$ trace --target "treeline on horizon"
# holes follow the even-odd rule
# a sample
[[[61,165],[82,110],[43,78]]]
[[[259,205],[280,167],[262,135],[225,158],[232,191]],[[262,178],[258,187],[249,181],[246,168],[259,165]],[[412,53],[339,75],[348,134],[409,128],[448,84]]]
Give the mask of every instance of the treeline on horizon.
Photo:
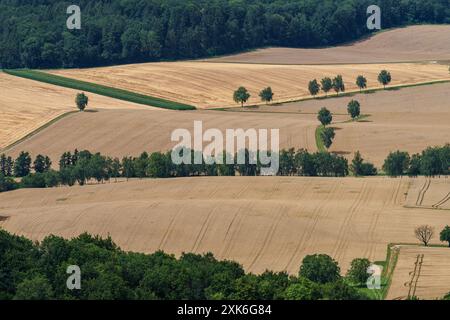
[[[414,24],[431,23],[450,23],[450,8],[448,0],[325,0],[321,1],[311,0],[135,0],[81,0],[77,2],[81,9],[81,30],[70,30],[66,29],[67,8],[73,2],[56,0],[10,0],[0,2],[0,68],[35,68],[86,67],[113,64],[203,57],[227,54],[264,46],[311,47],[334,45],[358,39],[370,33],[366,26],[367,15],[366,10],[369,5],[380,5],[383,29]]]
[[[203,176],[256,176],[263,175],[262,168],[268,168],[270,165],[261,165],[261,152],[253,152],[246,149],[241,150],[234,155],[222,153],[222,164],[209,161],[203,157],[203,153],[184,148],[180,148],[175,151],[179,155],[190,154],[191,164],[182,163],[176,165],[172,160],[172,152],[156,152],[150,153],[144,152],[138,157],[111,158],[98,153],[94,154],[86,150],[82,151],[66,152],[61,155],[59,162],[59,171],[52,169],[52,162],[48,156],[37,155],[33,162],[29,152],[21,152],[15,160],[4,154],[0,155],[0,192],[9,191],[21,188],[43,188],[64,185],[72,186],[76,184],[83,185],[93,179],[100,183],[121,177],[128,178],[165,178]],[[320,152],[310,153],[304,149],[296,150],[292,148],[287,150],[283,150],[274,158],[278,158],[279,164],[277,175],[286,176],[346,177],[351,173],[355,176],[371,176],[379,174],[377,168],[372,164],[364,160],[358,150],[350,164],[346,158],[329,152]],[[399,151],[391,152],[386,158],[382,167],[385,174],[392,177],[407,175],[413,177],[421,175],[430,176],[450,175],[450,143],[440,147],[429,147],[420,153],[410,156],[408,152]],[[239,155],[246,161],[241,164],[237,163]],[[202,160],[200,164],[195,164],[196,155]],[[20,182],[15,181],[14,177],[21,178]]]
[[[219,261],[210,253],[202,255],[190,253],[184,253],[178,258],[160,251],[150,254],[127,252],[120,249],[109,237],[104,239],[84,233],[77,237],[69,240],[51,235],[38,243],[0,229],[0,300],[88,300],[171,300],[175,299],[212,300],[222,299],[243,300],[344,300],[369,299],[361,289],[369,275],[365,272],[370,262],[366,259],[355,259],[351,271],[345,277],[341,275],[338,263],[325,254],[305,256],[297,276],[289,275],[285,272],[277,272],[267,271],[259,275],[245,272],[242,266],[233,261]],[[81,272],[81,289],[68,290],[66,283],[70,274],[66,274],[67,266],[77,265]]]

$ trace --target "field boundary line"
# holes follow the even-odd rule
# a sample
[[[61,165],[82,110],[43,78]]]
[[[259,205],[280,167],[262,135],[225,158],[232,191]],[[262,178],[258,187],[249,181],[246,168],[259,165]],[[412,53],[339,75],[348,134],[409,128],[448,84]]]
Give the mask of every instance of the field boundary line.
[[[262,102],[256,104],[246,105],[245,108],[254,108],[262,106],[275,106],[285,104],[315,100],[337,99],[345,97],[352,97],[358,94],[371,94],[376,92],[391,91],[399,90],[405,88],[433,85],[437,84],[450,83],[450,78],[445,78],[436,80],[421,82],[405,84],[393,85],[385,88],[381,87],[371,88],[365,89],[360,91],[359,89],[351,90],[345,92],[338,95],[334,94],[325,96],[315,96],[317,97],[307,96],[296,99],[278,100],[272,103],[267,104]],[[237,112],[243,112],[238,110],[242,107],[236,105],[236,106],[217,107],[209,108],[206,110],[223,111],[228,112],[232,111]],[[262,113],[259,111],[255,111],[247,110],[246,112],[251,112]],[[266,112],[269,113],[276,113],[274,112]]]
[[[72,114],[78,113],[80,111],[68,111],[58,116],[39,127],[35,129],[21,138],[4,147],[2,150],[0,147],[0,152],[5,152],[9,150],[19,144],[38,134],[42,131],[61,120]]]
[[[10,75],[50,84],[62,87],[89,92],[116,99],[159,108],[175,110],[196,110],[195,106],[190,105],[138,93],[122,89],[102,85],[94,83],[61,76],[39,71],[27,69],[3,69],[3,72]]]

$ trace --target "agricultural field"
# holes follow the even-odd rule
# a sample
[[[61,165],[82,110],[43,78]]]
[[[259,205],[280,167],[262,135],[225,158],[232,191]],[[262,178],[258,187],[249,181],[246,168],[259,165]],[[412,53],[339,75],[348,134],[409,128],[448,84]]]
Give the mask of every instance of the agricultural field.
[[[40,153],[48,155],[56,162],[63,152],[77,148],[90,150],[113,156],[138,155],[143,151],[168,151],[177,143],[170,141],[171,132],[178,128],[186,128],[193,132],[193,120],[203,120],[204,129],[215,128],[222,130],[229,128],[280,128],[280,148],[305,148],[311,151],[317,151],[314,133],[318,123],[316,115],[318,110],[324,106],[334,113],[332,126],[336,128],[336,138],[330,150],[345,156],[350,160],[358,149],[365,159],[380,167],[389,152],[399,149],[413,153],[423,151],[427,146],[440,145],[450,142],[450,111],[448,107],[450,96],[450,83],[446,83],[376,92],[371,94],[357,94],[352,97],[346,97],[309,100],[300,102],[254,108],[235,109],[225,112],[206,110],[179,112],[148,108],[111,110],[101,109],[94,113],[77,113],[68,116],[6,151],[16,157],[20,151],[27,150],[33,155]],[[352,98],[361,102],[362,113],[371,115],[358,122],[348,122],[347,105]],[[89,108],[96,109],[97,105],[94,101]],[[89,135],[81,134],[89,131]]]
[[[422,247],[406,245],[400,245],[395,249],[399,251],[398,255],[398,259],[387,296],[387,299],[405,299],[409,297],[416,297],[420,299],[438,299],[447,294],[450,286],[450,248],[444,247]]]
[[[47,124],[54,119],[68,112],[76,110],[75,103],[75,97],[78,91],[64,88],[13,76],[0,72],[0,90],[2,93],[0,97],[0,150],[22,138],[39,128]],[[93,94],[89,94],[89,104],[94,105],[100,110],[125,108],[132,110],[148,108],[152,110],[152,107],[145,107],[141,105],[109,98],[102,96]]]
[[[210,128],[217,128],[224,132],[229,128],[256,128],[280,128],[280,146],[285,148],[292,147],[315,150],[316,146],[315,137],[315,129],[317,122],[315,115],[292,117],[286,114],[275,115],[269,114],[247,114],[212,111],[202,111],[184,112],[160,110],[133,110],[129,109],[107,110],[99,109],[98,112],[92,113],[87,112],[72,114],[62,119],[28,139],[8,149],[7,153],[15,156],[23,150],[27,150],[34,156],[40,153],[49,155],[56,164],[60,156],[63,152],[77,149],[81,150],[86,149],[117,157],[132,155],[137,156],[144,151],[159,151],[166,152],[178,143],[171,141],[171,132],[178,128],[186,128],[193,134],[194,121],[203,121],[203,130]]]
[[[384,260],[388,243],[415,243],[413,228],[426,223],[440,230],[448,223],[448,210],[410,209],[403,207],[412,178],[395,179],[383,177],[364,178],[248,177],[199,177],[195,178],[142,180],[77,187],[35,190],[26,189],[0,194],[1,228],[38,240],[51,233],[67,237],[75,236],[85,231],[105,236],[109,234],[125,250],[152,252],[159,249],[179,255],[183,252],[213,252],[219,259],[233,259],[242,264],[248,271],[259,273],[267,269],[297,273],[301,260],[306,254],[326,253],[337,259],[345,272],[351,260],[357,257],[366,257],[374,261]],[[445,183],[448,189],[450,181],[446,179],[432,179],[431,185]],[[436,239],[431,243],[440,243]]]
[[[413,154],[428,147],[450,143],[450,40],[450,26],[436,26],[416,26],[382,32],[370,38],[339,47],[316,49],[268,48],[230,56],[191,61],[145,63],[92,68],[44,70],[45,76],[56,75],[105,86],[110,90],[120,89],[158,99],[167,99],[164,104],[185,104],[200,109],[185,111],[165,110],[87,92],[89,104],[85,112],[77,112],[74,96],[80,91],[0,73],[0,152],[16,158],[21,151],[28,151],[34,159],[37,154],[49,155],[56,170],[62,152],[85,149],[112,157],[137,156],[144,151],[169,151],[177,142],[171,141],[171,132],[184,127],[193,133],[194,121],[202,121],[204,129],[280,129],[280,147],[317,151],[315,132],[318,126],[317,111],[324,106],[332,112],[336,136],[329,151],[344,156],[350,161],[357,150],[380,170],[388,153],[400,149]],[[237,177],[197,177],[162,179],[120,179],[106,183],[44,189],[21,189],[0,194],[0,228],[38,241],[52,233],[69,238],[84,232],[111,237],[123,250],[150,253],[160,250],[180,256],[183,252],[203,253],[212,252],[216,258],[234,260],[242,264],[246,271],[259,274],[268,269],[296,274],[303,258],[308,254],[325,253],[337,260],[344,275],[354,258],[365,258],[379,262],[385,259],[387,246],[393,244],[399,253],[387,299],[404,299],[411,296],[428,299],[441,297],[450,290],[450,249],[436,246],[442,244],[436,234],[429,248],[421,247],[414,235],[414,227],[427,224],[439,232],[450,222],[450,181],[448,177],[390,178],[382,176],[358,178],[298,177]],[[346,88],[346,95],[324,98],[322,92],[315,100],[309,95],[308,81],[343,75]],[[245,86],[252,95],[245,108],[239,108],[231,97],[238,86]],[[362,117],[356,121],[350,121],[346,105],[353,99],[360,101]],[[272,105],[260,103],[259,90],[270,85],[275,94]],[[386,91],[376,79],[381,69],[389,70],[393,78]],[[359,92],[354,79],[363,74],[368,80],[368,92]]]
[[[369,38],[346,45],[335,47],[329,47],[321,49],[273,48],[261,49],[235,55],[209,59],[208,61],[239,63],[287,64],[331,64],[340,63],[347,64],[372,62],[376,63],[399,62],[430,61],[450,61],[450,43],[449,39],[450,25],[419,25],[384,31]]]
[[[339,153],[351,160],[355,151],[359,150],[365,158],[380,167],[389,152],[400,149],[413,153],[420,152],[428,146],[442,145],[450,142],[450,111],[449,107],[450,95],[450,83],[443,83],[430,85],[405,88],[398,90],[379,91],[371,94],[356,94],[350,97],[319,99],[269,106],[261,106],[257,108],[246,108],[242,111],[257,113],[289,114],[293,117],[302,114],[316,114],[320,108],[325,107],[336,115],[331,126],[336,128],[336,137],[330,151]],[[357,122],[348,121],[347,104],[353,99],[359,101],[361,105],[361,113],[368,116]],[[344,114],[346,118],[342,120]]]
[[[443,209],[450,210],[450,189],[448,186],[448,177],[437,181],[433,181],[430,179],[421,179],[415,180],[411,183],[410,190],[407,197],[405,206],[412,207],[426,208],[433,209]]]
[[[248,104],[261,104],[258,94],[264,87],[271,86],[275,94],[273,102],[282,102],[299,100],[310,96],[308,89],[308,82],[315,78],[333,77],[340,73],[343,77],[347,91],[357,91],[355,80],[358,75],[363,74],[367,79],[369,88],[378,88],[382,87],[376,79],[381,70],[386,69],[392,73],[392,86],[398,86],[444,80],[450,80],[448,65],[429,62],[417,63],[325,65],[276,65],[235,63],[237,64],[190,61],[187,62],[166,62],[137,64],[85,69],[50,70],[49,73],[75,79],[118,88],[191,105],[203,109],[236,106],[240,106],[233,101],[233,91],[240,86],[245,86],[251,95]]]

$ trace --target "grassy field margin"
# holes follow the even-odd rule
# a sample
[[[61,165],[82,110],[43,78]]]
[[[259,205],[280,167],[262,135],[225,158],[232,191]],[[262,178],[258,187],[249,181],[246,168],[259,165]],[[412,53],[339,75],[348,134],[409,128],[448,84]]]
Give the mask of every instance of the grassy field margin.
[[[321,136],[326,126],[320,125],[316,128],[315,133],[316,146],[319,152],[327,152],[327,149],[326,149]]]
[[[193,106],[145,95],[124,90],[92,83],[55,75],[39,71],[26,69],[3,69],[3,72],[11,75],[38,81],[64,87],[93,93],[113,98],[140,104],[161,108],[175,110],[193,110],[197,109]]]

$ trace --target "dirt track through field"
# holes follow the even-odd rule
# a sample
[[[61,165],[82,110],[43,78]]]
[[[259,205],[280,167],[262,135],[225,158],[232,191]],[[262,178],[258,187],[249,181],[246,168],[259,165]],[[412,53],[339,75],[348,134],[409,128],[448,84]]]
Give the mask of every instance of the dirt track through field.
[[[245,53],[217,58],[209,59],[209,61],[243,63],[293,64],[322,64],[345,63],[390,62],[435,60],[445,60],[450,61],[450,25],[420,25],[381,32],[368,39],[356,42],[352,44],[321,49],[272,48],[255,50]]]
[[[105,236],[109,234],[125,250],[151,252],[160,249],[177,254],[184,252],[212,252],[221,259],[232,259],[242,263],[247,270],[259,273],[268,268],[278,271],[286,270],[293,274],[297,273],[301,261],[306,254],[327,253],[337,259],[345,272],[351,260],[357,257],[366,257],[374,261],[385,259],[387,243],[415,243],[413,227],[427,223],[441,230],[448,222],[447,210],[413,209],[403,208],[411,179],[394,179],[379,177],[362,179],[347,178],[257,177],[197,177],[199,178],[139,180],[81,187],[45,189],[37,190],[27,189],[0,194],[0,210],[8,219],[0,222],[5,229],[38,240],[51,233],[71,237],[85,231]],[[433,179],[430,188],[443,183],[449,188],[449,179]]]

